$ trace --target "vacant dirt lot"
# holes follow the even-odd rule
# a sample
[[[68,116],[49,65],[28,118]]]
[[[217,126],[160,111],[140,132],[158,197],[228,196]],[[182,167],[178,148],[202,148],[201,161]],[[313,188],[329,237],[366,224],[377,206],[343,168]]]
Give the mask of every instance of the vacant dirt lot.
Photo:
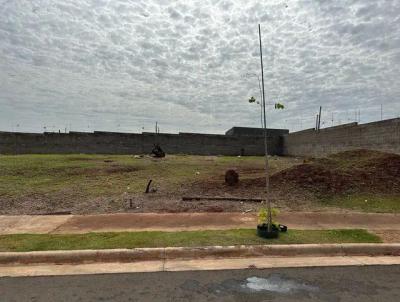
[[[132,156],[72,155],[22,155],[18,156],[0,156],[0,214],[100,213],[121,212],[206,212],[241,211],[246,212],[256,210],[259,205],[253,202],[227,201],[182,201],[183,196],[233,197],[248,198],[263,198],[265,190],[264,167],[264,159],[259,157],[192,156],[175,155],[160,159]],[[286,157],[270,157],[271,175],[271,199],[275,206],[287,210],[329,210],[344,209],[374,212],[400,212],[400,156],[391,154],[361,150],[340,153],[323,159],[302,159]],[[229,187],[223,182],[226,169],[235,169],[240,175],[239,185]],[[150,179],[154,180],[147,195],[144,192]]]
[[[227,169],[232,168],[237,170],[245,183],[248,178],[262,177],[263,157],[192,156],[174,155],[159,159],[143,156],[61,155],[21,155],[17,156],[0,156],[0,214],[45,214],[65,212],[78,213],[137,212],[153,211],[157,212],[218,211],[239,211],[257,207],[254,203],[248,205],[237,202],[181,202],[182,196],[187,195],[205,194],[212,197],[215,191],[206,193],[201,189],[204,183],[211,179],[217,184],[224,186],[224,174]],[[262,197],[263,189],[252,191],[250,187],[243,191],[241,187],[237,190],[224,189],[215,193],[219,196],[251,196]],[[273,157],[271,161],[271,168],[274,173],[293,166],[301,161],[293,158],[283,158]],[[149,179],[153,180],[149,194],[144,194]]]

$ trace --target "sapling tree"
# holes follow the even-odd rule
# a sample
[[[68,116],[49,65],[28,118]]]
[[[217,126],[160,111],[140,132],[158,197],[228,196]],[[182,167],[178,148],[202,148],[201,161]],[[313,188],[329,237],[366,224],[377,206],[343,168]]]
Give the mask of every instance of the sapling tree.
[[[267,216],[266,220],[267,224],[267,229],[268,233],[272,232],[272,217],[271,202],[269,197],[270,193],[269,182],[269,170],[268,153],[267,138],[266,115],[265,89],[264,84],[264,79],[263,60],[262,49],[261,28],[260,24],[258,25],[259,37],[260,63],[261,71],[262,94],[261,103],[262,101],[263,124],[264,143],[265,155],[265,170],[266,186],[265,199],[267,206]],[[284,107],[282,104],[278,103],[274,105],[276,109],[283,109]],[[251,103],[255,102],[255,98],[251,97],[249,101]]]

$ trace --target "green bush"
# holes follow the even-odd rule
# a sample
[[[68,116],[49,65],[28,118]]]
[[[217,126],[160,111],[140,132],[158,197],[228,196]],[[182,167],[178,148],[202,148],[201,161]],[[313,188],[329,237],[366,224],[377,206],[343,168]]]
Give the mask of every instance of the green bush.
[[[261,224],[266,224],[268,221],[268,213],[267,209],[263,206],[264,207],[261,207],[258,213],[258,223]],[[271,209],[272,220],[272,224],[278,225],[277,224],[277,223],[275,220],[275,219],[279,213],[279,210],[274,208]]]

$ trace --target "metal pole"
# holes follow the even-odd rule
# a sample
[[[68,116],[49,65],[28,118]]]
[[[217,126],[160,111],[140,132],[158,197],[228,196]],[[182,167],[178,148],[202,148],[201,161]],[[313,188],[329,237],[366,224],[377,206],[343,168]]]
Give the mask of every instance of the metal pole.
[[[267,228],[268,232],[270,232],[272,228],[272,218],[271,205],[269,195],[269,171],[268,154],[267,139],[266,116],[265,93],[264,80],[263,65],[262,46],[261,33],[261,29],[260,24],[258,25],[259,33],[260,58],[261,67],[262,89],[263,99],[262,97],[263,111],[263,121],[264,137],[265,159],[266,186],[266,196],[265,194],[266,199],[268,215]]]
[[[321,118],[321,113],[322,107],[321,105],[319,109],[318,124],[318,132],[320,130]]]
[[[261,128],[263,128],[263,104],[262,106],[263,102],[263,98],[261,84],[260,77],[257,75],[259,86],[261,102],[260,103],[260,114]]]

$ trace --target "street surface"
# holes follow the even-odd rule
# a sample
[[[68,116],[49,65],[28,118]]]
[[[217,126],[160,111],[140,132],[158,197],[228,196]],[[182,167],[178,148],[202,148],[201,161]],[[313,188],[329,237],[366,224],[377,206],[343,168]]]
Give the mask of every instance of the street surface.
[[[0,278],[0,297],[1,302],[16,301],[52,301],[118,301],[239,301],[247,302],[274,301],[324,301],[335,302],[400,301],[400,264],[389,266],[359,266],[298,268],[251,269],[235,270],[139,273],[123,274],[87,275],[43,277],[6,277]]]

